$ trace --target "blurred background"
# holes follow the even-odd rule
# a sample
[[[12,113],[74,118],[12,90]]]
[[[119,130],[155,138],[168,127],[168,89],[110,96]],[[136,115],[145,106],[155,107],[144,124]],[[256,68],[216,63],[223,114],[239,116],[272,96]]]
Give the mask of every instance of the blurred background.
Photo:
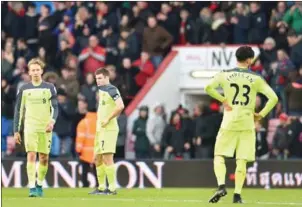
[[[51,153],[51,158],[65,158],[69,160],[78,160],[86,167],[92,164],[91,142],[85,142],[85,138],[94,137],[95,133],[89,126],[96,121],[92,118],[90,110],[98,104],[97,89],[93,73],[97,68],[106,67],[110,72],[111,83],[119,89],[126,105],[126,109],[118,118],[120,129],[117,146],[116,159],[139,159],[174,160],[211,159],[216,136],[222,119],[222,107],[203,92],[203,87],[212,75],[223,69],[228,69],[236,66],[235,51],[242,44],[251,44],[257,56],[251,70],[263,76],[279,96],[279,103],[267,118],[256,124],[257,138],[257,159],[261,160],[274,159],[279,160],[302,159],[302,2],[194,2],[27,2],[1,2],[1,122],[2,128],[1,133],[2,159],[17,160],[25,157],[24,146],[18,146],[14,143],[12,128],[16,92],[22,85],[30,81],[27,71],[27,62],[34,57],[39,57],[47,63],[42,79],[54,84],[57,88],[59,105],[59,115],[54,129]],[[256,106],[257,113],[265,105],[266,99],[259,94]]]

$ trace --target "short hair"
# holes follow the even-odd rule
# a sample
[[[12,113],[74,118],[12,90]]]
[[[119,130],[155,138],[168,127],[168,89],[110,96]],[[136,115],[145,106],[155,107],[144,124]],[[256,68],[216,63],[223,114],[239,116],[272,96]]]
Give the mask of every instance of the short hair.
[[[294,31],[296,30],[292,30],[292,29],[288,31],[287,36],[288,37],[297,37],[297,33]]]
[[[254,54],[255,56],[253,49],[249,46],[243,46],[239,47],[236,51],[236,57],[237,61],[242,62],[250,58],[254,58]]]
[[[109,71],[105,68],[100,68],[96,70],[95,75],[103,74],[101,75],[105,76],[109,76]]]
[[[34,58],[29,61],[27,66],[28,66],[29,69],[30,65],[36,64],[40,66],[42,70],[44,69],[45,65],[45,63],[39,58]]]

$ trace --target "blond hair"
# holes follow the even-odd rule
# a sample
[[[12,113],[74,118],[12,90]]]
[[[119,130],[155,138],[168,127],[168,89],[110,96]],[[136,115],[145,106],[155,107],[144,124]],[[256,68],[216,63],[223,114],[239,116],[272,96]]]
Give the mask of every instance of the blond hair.
[[[36,64],[40,66],[42,70],[44,69],[45,65],[45,63],[39,58],[35,58],[31,59],[28,63],[28,67],[29,69],[30,65]]]

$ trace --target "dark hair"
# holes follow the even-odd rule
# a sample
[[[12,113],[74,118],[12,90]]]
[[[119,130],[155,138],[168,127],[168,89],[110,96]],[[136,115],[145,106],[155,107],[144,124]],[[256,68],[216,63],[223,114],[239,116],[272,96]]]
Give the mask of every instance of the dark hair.
[[[109,71],[105,68],[100,68],[96,70],[95,75],[103,74],[101,75],[105,76],[109,76]]]
[[[293,30],[289,30],[287,34],[287,37],[297,37],[297,33]]]
[[[254,58],[254,54],[255,56],[254,52],[250,46],[243,46],[239,47],[236,51],[236,55],[237,61],[242,62],[250,58]]]

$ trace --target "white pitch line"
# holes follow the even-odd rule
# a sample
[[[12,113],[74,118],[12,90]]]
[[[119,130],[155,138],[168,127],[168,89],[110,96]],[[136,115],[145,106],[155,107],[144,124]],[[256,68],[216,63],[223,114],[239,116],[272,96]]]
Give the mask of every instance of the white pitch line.
[[[172,202],[176,203],[180,202],[187,203],[208,203],[208,201],[204,200],[184,199],[185,200],[175,199],[141,199],[121,198],[105,198],[100,196],[99,198],[95,198],[95,196],[90,197],[92,198],[79,198],[79,200],[85,201],[94,200],[103,201],[101,200],[108,201],[127,202]],[[302,203],[288,202],[266,202],[252,201],[244,202],[244,203],[248,204],[252,204],[271,205],[279,205],[284,206],[282,205],[293,206],[302,206]],[[40,198],[19,198],[21,197],[16,198],[10,197],[12,198],[1,198],[5,201],[6,200],[21,200],[19,199],[33,200],[37,199],[42,200],[59,200],[57,201],[64,200],[71,200],[69,199],[78,200],[73,197],[55,198],[46,198],[48,197]],[[227,203],[225,202],[218,202],[221,203]]]

